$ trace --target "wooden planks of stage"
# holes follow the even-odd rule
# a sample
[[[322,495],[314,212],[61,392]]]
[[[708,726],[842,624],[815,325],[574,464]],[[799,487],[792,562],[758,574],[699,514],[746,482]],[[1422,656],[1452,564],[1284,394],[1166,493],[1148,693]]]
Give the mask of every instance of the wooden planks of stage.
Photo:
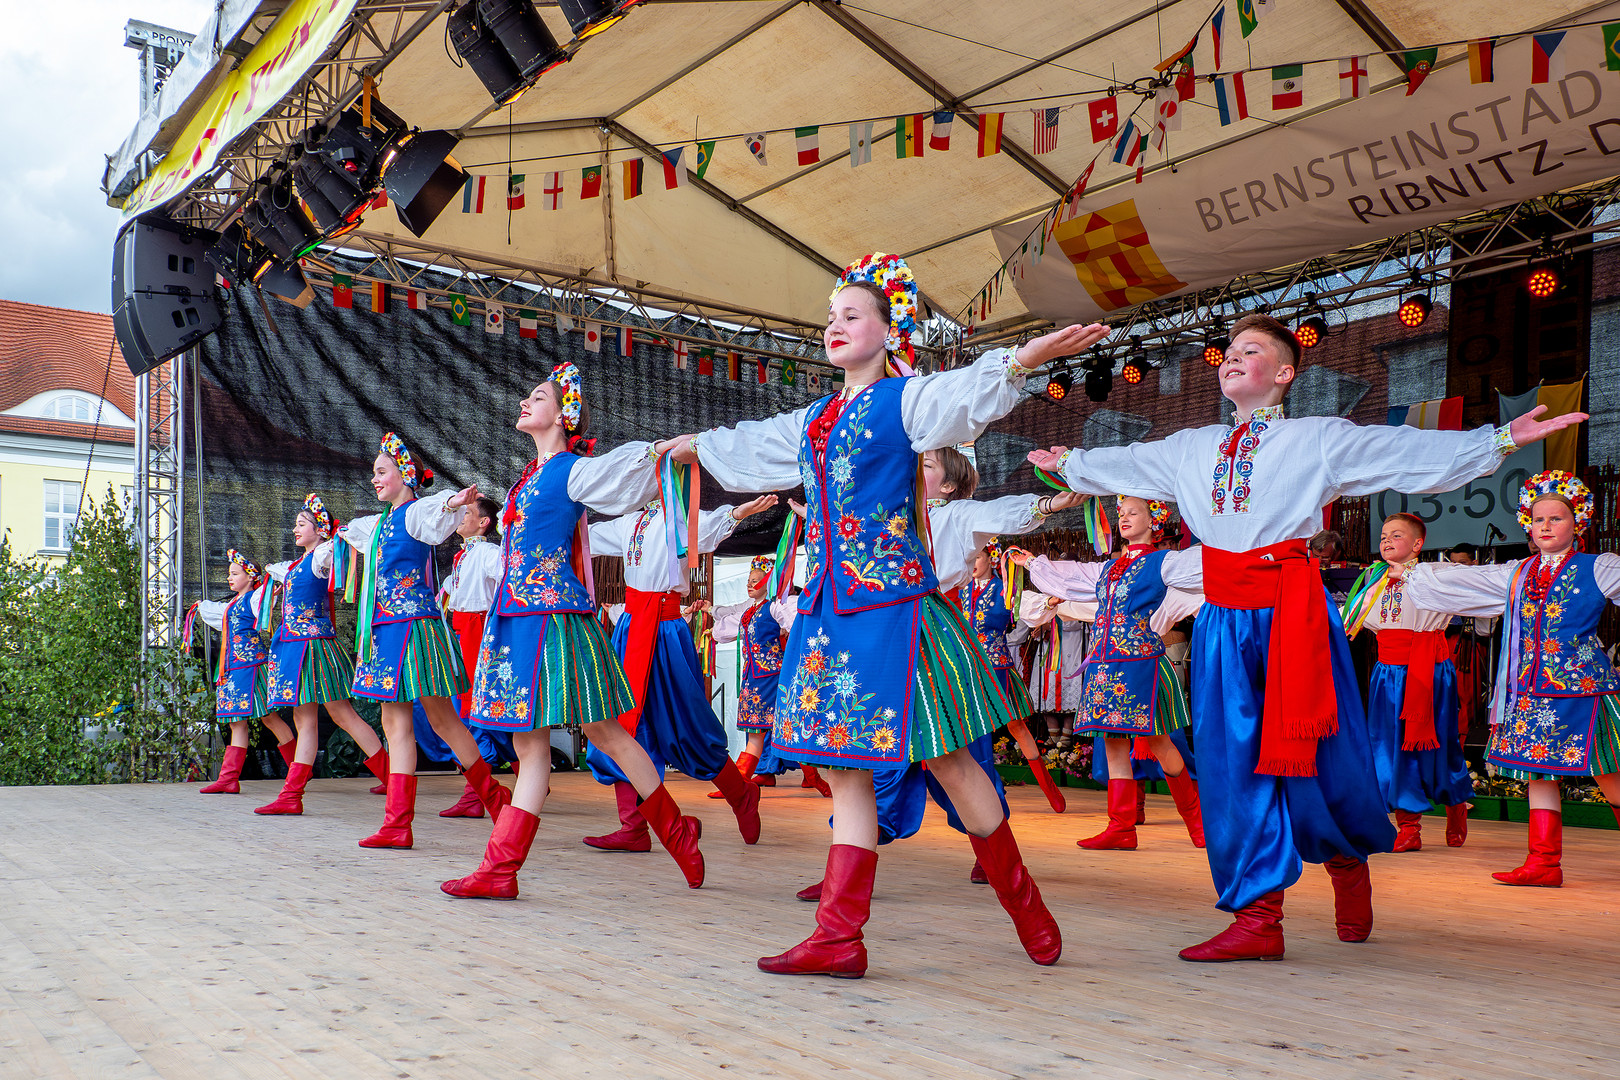
[[[1222,927],[1202,853],[1192,848],[1167,798],[1152,797],[1138,852],[1081,852],[1073,840],[1101,828],[1102,794],[1070,791],[1070,813],[1053,816],[1033,787],[1009,791],[1024,853],[1066,935],[1063,961],[1047,970],[1028,963],[990,889],[967,882],[972,852],[933,807],[919,836],[883,849],[868,939],[872,968],[864,981],[764,976],[753,960],[799,941],[812,927],[813,908],[791,894],[821,874],[830,803],[792,785],[765,790],[763,841],[745,849],[724,803],[703,798],[710,785],[674,779],[676,799],[703,819],[709,884],[690,892],[666,854],[615,855],[584,848],[578,838],[615,827],[611,792],[582,774],[559,774],[515,903],[448,900],[436,886],[476,866],[490,823],[436,818],[459,794],[459,778],[423,777],[414,851],[366,851],[354,843],[379,823],[383,799],[368,794],[369,779],[313,782],[303,818],[256,817],[278,785],[250,783],[242,796],[198,796],[195,786],[0,789],[0,1076],[24,1078],[669,1077],[903,1077],[1496,1077],[1616,1075],[1620,954],[1620,834],[1567,829],[1564,890],[1498,888],[1486,875],[1522,861],[1524,826],[1475,823],[1466,848],[1446,849],[1439,820],[1427,818],[1423,852],[1374,859],[1377,924],[1372,942],[1346,946],[1334,938],[1327,876],[1314,866],[1287,898],[1287,959],[1273,964],[1189,965],[1174,953]]]

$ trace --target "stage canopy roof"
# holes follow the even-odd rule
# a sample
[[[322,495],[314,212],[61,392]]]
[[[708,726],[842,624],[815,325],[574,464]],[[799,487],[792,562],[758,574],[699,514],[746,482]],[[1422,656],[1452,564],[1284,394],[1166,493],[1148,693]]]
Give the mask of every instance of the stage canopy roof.
[[[1333,58],[1364,57],[1372,93],[1405,83],[1404,50],[1441,42],[1436,69],[1458,64],[1467,84],[1468,40],[1498,35],[1499,56],[1532,29],[1591,17],[1603,7],[1565,0],[1506,6],[1494,0],[1276,0],[1248,38],[1241,33],[1239,1],[985,0],[646,0],[604,32],[575,43],[572,60],[551,71],[511,107],[497,109],[471,69],[459,65],[445,35],[448,0],[331,0],[332,9],[351,9],[317,57],[234,141],[200,151],[189,126],[232,69],[301,0],[227,0],[172,82],[109,164],[105,185],[113,202],[135,212],[154,205],[142,178],[190,154],[200,165],[169,208],[177,217],[218,228],[238,212],[241,193],[306,126],[358,100],[364,76],[374,75],[379,99],[413,126],[453,129],[463,137],[454,155],[470,173],[488,176],[483,214],[462,212],[455,201],[419,241],[388,210],[373,210],[341,246],[473,272],[617,288],[652,303],[770,327],[815,329],[838,267],[873,249],[907,257],[934,312],[962,322],[1007,258],[993,231],[1052,211],[1094,158],[1085,207],[1129,199],[1137,173],[1093,140],[1087,104],[1115,88],[1126,114],[1148,99],[1156,66],[1198,35],[1191,57],[1200,77],[1215,71],[1212,17],[1223,8],[1221,72],[1248,69],[1248,117],[1223,127],[1211,83],[1204,81],[1162,150],[1147,150],[1146,185],[1247,140],[1276,140],[1280,129],[1342,108]],[[921,159],[896,158],[896,117],[954,112],[948,151],[924,147]],[[1306,78],[1299,108],[1273,111],[1271,65],[1324,60],[1327,73]],[[667,191],[658,154],[684,145],[693,171],[697,145],[717,140],[700,179]],[[1008,287],[984,329],[1035,323],[1022,298]],[[1057,147],[1036,154],[1035,109],[1060,108]],[[1005,114],[1000,154],[979,157],[977,128],[993,113]],[[851,168],[851,124],[873,123],[870,163]],[[622,161],[647,157],[644,194],[626,200]],[[818,163],[800,165],[795,129],[818,126]],[[582,199],[582,169],[605,164],[604,198]],[[526,208],[506,213],[507,173],[526,175]],[[538,6],[560,42],[573,36],[555,5]],[[765,133],[763,162],[744,139]],[[548,209],[553,178],[561,191],[557,211]],[[1389,236],[1410,227],[1391,216]]]

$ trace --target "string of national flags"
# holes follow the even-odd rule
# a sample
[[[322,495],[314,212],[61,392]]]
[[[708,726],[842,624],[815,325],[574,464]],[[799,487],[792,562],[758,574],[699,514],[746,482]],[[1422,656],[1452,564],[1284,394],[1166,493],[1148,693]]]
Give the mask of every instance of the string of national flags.
[[[625,358],[631,358],[638,343],[669,347],[674,368],[707,376],[722,375],[730,381],[803,386],[813,392],[828,392],[841,382],[842,375],[807,363],[801,373],[799,362],[791,358],[776,358],[694,344],[644,328],[576,318],[560,312],[549,312],[559,334],[582,332],[585,353],[602,353],[605,347]],[[503,336],[515,310],[519,338],[538,338],[543,314],[539,308],[517,307],[489,299],[480,299],[484,332]],[[465,293],[449,292],[444,297],[454,325],[472,326],[479,318]],[[352,310],[354,306],[354,275],[336,272],[331,274],[333,307]],[[387,314],[392,310],[395,287],[380,279],[369,282],[372,313]],[[406,287],[406,309],[416,311],[429,309],[429,293]]]

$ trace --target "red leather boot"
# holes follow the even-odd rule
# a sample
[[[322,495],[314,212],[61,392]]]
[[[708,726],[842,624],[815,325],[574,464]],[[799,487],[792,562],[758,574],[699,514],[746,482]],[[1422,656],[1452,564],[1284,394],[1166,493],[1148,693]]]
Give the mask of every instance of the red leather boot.
[[[303,815],[303,796],[306,785],[312,774],[312,767],[295,761],[290,767],[282,790],[276,799],[270,803],[255,809],[255,814],[268,815]]]
[[[1183,820],[1194,847],[1203,849],[1206,843],[1201,815],[1201,804],[1197,782],[1184,769],[1179,775],[1165,777],[1176,806]]]
[[[747,845],[757,844],[760,836],[761,824],[758,807],[761,796],[758,787],[749,784],[735,763],[729,760],[712,781],[731,807],[736,818],[741,835]]]
[[[283,743],[278,744],[277,748],[283,758],[285,763],[289,769],[295,763],[296,742],[296,738]]]
[[[640,808],[651,828],[678,864],[691,888],[699,888],[703,884],[705,869],[704,859],[698,845],[703,825],[698,818],[681,815],[679,808],[662,783],[654,793],[643,800]]]
[[[633,786],[626,782],[617,782],[613,785],[621,827],[615,833],[582,838],[585,845],[604,850],[639,853],[651,851],[651,841],[647,823],[638,806],[638,796]]]
[[[1392,850],[1396,853],[1419,851],[1422,847],[1421,834],[1422,815],[1396,809],[1394,814],[1398,829]]]
[[[439,812],[437,816],[449,818],[481,818],[485,816],[484,805],[477,791],[470,782],[464,784],[464,789],[458,801],[450,807]]]
[[[1561,811],[1530,809],[1529,815],[1528,857],[1523,865],[1511,871],[1493,873],[1492,878],[1501,883],[1514,886],[1562,887],[1561,857],[1562,849]]]
[[[999,828],[988,837],[969,836],[974,851],[1003,907],[1011,917],[1022,945],[1032,961],[1043,966],[1054,964],[1060,958],[1062,945],[1060,930],[1044,903],[1037,887],[1024,865],[1008,821],[1004,819]]]
[[[1148,781],[1143,780],[1135,781],[1136,789],[1135,812],[1133,824],[1137,825],[1146,824],[1146,816],[1145,807]]]
[[[1335,923],[1339,939],[1344,942],[1357,943],[1367,941],[1373,927],[1372,893],[1368,862],[1342,855],[1328,860],[1324,865],[1332,880],[1335,898]]]
[[[1460,847],[1464,845],[1468,832],[1468,806],[1466,802],[1446,807],[1446,842],[1449,847]]]
[[[801,788],[812,788],[816,790],[825,798],[831,798],[830,786],[815,767],[808,765],[801,765],[802,778],[801,783]]]
[[[976,884],[989,884],[989,878],[980,860],[976,859],[974,864],[970,871],[970,882]]]
[[[817,902],[821,899],[825,881],[819,880],[813,884],[799,891],[795,895],[798,900],[809,902]]]
[[[211,794],[218,793],[236,794],[240,792],[239,776],[246,759],[247,748],[233,745],[228,745],[224,753],[219,774],[216,781],[201,788],[199,793]]]
[[[369,790],[371,794],[386,794],[386,783],[389,772],[388,756],[385,748],[380,747],[377,752],[365,760],[365,766],[376,778],[380,782]]]
[[[514,900],[518,894],[516,875],[526,859],[535,836],[539,821],[537,816],[519,808],[508,806],[493,827],[483,860],[473,873],[463,878],[442,883],[441,890],[452,897]]]
[[[869,916],[877,856],[875,851],[851,845],[832,845],[829,850],[823,891],[816,915],[817,928],[806,940],[779,955],[761,958],[756,962],[761,971],[779,974],[816,974],[842,978],[861,978],[867,969],[867,956],[861,931]]]
[[[770,786],[774,786],[774,777],[756,777],[754,771],[758,763],[758,758],[754,755],[745,751],[736,758],[736,765],[737,769],[744,779],[758,785],[763,785],[766,780],[770,780]],[[709,793],[707,797],[713,799],[726,798],[723,791],[717,790]]]
[[[1279,890],[1265,895],[1236,913],[1232,924],[1209,940],[1182,950],[1179,955],[1184,961],[1209,963],[1248,960],[1281,960],[1284,955],[1284,937],[1282,927],[1283,892]]]
[[[464,777],[468,785],[476,791],[481,801],[494,820],[498,822],[503,809],[511,803],[512,795],[510,791],[493,778],[489,764],[480,757],[472,766],[464,770]]]
[[[777,776],[770,774],[761,774],[756,772],[748,778],[748,782],[757,787],[772,787],[777,786]]]
[[[407,849],[413,846],[412,826],[417,788],[417,777],[413,774],[390,773],[389,777],[384,822],[378,832],[359,841],[359,846],[370,848],[396,848]]]
[[[1091,850],[1133,850],[1137,848],[1136,823],[1137,804],[1137,783],[1131,779],[1117,780],[1109,779],[1107,791],[1107,800],[1109,823],[1105,830],[1097,835],[1077,841],[1079,847]]]

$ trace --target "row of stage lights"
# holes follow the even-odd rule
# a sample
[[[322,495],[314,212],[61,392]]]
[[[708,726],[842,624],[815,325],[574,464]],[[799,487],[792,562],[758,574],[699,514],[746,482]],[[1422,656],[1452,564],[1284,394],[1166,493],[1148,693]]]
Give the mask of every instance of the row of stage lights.
[[[1105,402],[1112,388],[1113,373],[1111,357],[1099,357],[1084,362],[1086,397],[1095,402]],[[1548,299],[1564,284],[1559,271],[1551,266],[1543,265],[1532,268],[1525,278],[1525,290],[1536,300]],[[1415,293],[1404,298],[1397,309],[1396,317],[1403,326],[1414,329],[1423,325],[1431,312],[1432,304],[1428,294]],[[1311,349],[1322,343],[1329,331],[1327,321],[1319,314],[1310,314],[1295,326],[1294,333],[1302,348]],[[1063,401],[1073,389],[1073,374],[1067,361],[1057,361],[1049,372],[1046,395],[1051,401]],[[1131,352],[1120,372],[1120,377],[1129,385],[1140,384],[1149,368],[1141,338],[1133,338]],[[1221,364],[1230,345],[1228,337],[1207,338],[1201,355],[1205,363],[1212,368]],[[1314,297],[1308,295],[1307,302],[1314,308]]]
[[[331,125],[315,124],[257,180],[240,217],[223,231],[205,258],[231,285],[247,282],[303,307],[313,296],[297,261],[311,250],[358,227],[366,211],[384,191],[403,225],[420,238],[466,184],[467,174],[451,155],[460,138],[449,131],[410,129],[403,119],[373,98],[362,107],[349,107]],[[555,40],[531,0],[467,0],[446,17],[449,43],[483,84],[497,106],[510,105],[548,71],[571,58],[572,51]],[[608,28],[641,0],[557,0],[578,42]]]

